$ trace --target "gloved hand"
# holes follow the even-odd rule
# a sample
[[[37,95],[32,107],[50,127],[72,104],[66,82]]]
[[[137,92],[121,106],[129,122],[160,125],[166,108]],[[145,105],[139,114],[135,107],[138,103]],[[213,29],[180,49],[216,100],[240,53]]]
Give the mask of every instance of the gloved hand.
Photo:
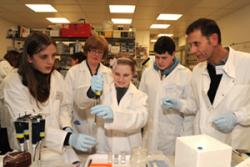
[[[91,81],[91,89],[94,93],[101,92],[102,92],[104,83],[103,76],[99,74],[92,76]]]
[[[169,97],[165,97],[163,100],[163,104],[162,104],[164,108],[168,110],[169,109],[174,109],[180,111],[182,107],[182,102],[179,100]]]
[[[113,112],[110,106],[101,104],[102,105],[97,105],[91,108],[90,111],[91,109],[91,114],[96,114],[96,116],[103,118],[105,120],[113,120]]]
[[[231,132],[236,125],[237,123],[237,119],[234,113],[230,112],[231,113],[225,113],[218,117],[213,120],[213,122],[212,122],[215,127],[215,128],[224,133],[228,133]]]
[[[96,143],[96,139],[90,136],[80,133],[72,133],[70,136],[69,141],[69,145],[70,145],[76,149],[80,151],[88,151],[88,149],[92,148]]]
[[[69,133],[73,133],[73,129],[69,127],[67,127],[63,130]]]

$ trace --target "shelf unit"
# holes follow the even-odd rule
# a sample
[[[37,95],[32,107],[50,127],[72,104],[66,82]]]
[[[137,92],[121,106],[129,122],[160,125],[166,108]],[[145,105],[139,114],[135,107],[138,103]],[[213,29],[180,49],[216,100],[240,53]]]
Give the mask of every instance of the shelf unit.
[[[70,37],[51,37],[57,44],[58,50],[58,52],[57,56],[59,60],[58,63],[58,69],[65,70],[66,70],[70,67],[67,66],[68,62],[70,59],[69,55],[72,54],[72,53],[69,46],[72,43],[76,44],[77,42],[82,43],[86,41],[87,39],[88,38]],[[134,57],[135,55],[135,38],[130,38],[122,37],[120,38],[106,38],[106,39],[111,46],[115,46],[119,47],[120,52],[126,52],[130,55]],[[24,43],[22,42],[26,39],[24,38],[8,38],[12,40],[12,47],[15,48],[17,47],[17,42],[19,42]],[[67,45],[61,46],[59,48],[59,44],[60,42],[65,43],[67,43]],[[81,44],[82,46],[84,45],[82,44]],[[16,48],[19,49],[21,48]],[[111,54],[113,53],[108,53]]]

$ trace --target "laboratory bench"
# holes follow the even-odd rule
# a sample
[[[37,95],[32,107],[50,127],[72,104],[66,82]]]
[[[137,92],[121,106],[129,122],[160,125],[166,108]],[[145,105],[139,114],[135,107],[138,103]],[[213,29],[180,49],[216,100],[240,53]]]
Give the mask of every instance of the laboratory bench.
[[[83,153],[82,154],[78,154],[81,161],[83,165],[83,167],[91,167],[91,164],[93,164],[93,167],[95,166],[97,167],[99,163],[100,164],[107,165],[102,167],[111,167],[109,166],[116,167],[133,167],[137,165],[131,165],[134,164],[130,162],[130,155],[126,155],[125,161],[122,162],[121,158],[123,158],[119,154],[116,158],[115,155],[112,155],[112,165],[108,165],[110,160],[108,159],[110,158],[108,154],[93,154],[91,155]],[[147,156],[147,162],[151,162],[155,165],[152,167],[157,167],[157,161],[164,161],[168,166],[166,167],[175,167],[174,164],[174,160],[175,160],[174,156],[165,156],[162,154],[156,154]],[[250,166],[250,158],[248,158],[248,163],[247,160],[244,164],[240,162],[246,159],[247,159],[247,155],[244,154],[240,155],[233,153],[232,160],[232,167],[245,167]],[[52,167],[50,162],[43,162],[39,167]],[[72,165],[68,165],[60,163],[55,166],[60,167],[73,167]],[[0,167],[3,167],[3,155],[1,155],[0,158]],[[38,167],[36,166],[32,165],[31,167]],[[145,167],[146,165],[142,166]],[[149,165],[146,166],[150,167]]]

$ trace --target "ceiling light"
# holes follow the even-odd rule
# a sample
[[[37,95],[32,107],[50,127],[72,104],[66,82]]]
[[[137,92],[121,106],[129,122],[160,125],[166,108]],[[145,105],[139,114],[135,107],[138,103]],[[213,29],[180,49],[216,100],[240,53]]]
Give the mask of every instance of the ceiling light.
[[[113,24],[131,24],[132,23],[132,19],[127,19],[115,18],[110,19],[112,20]]]
[[[158,37],[165,36],[172,37],[174,35],[172,34],[159,34],[157,35]]]
[[[48,4],[25,4],[27,7],[36,12],[57,12],[57,11],[52,5]]]
[[[111,13],[134,13],[135,9],[135,5],[109,5],[110,14]]]
[[[55,17],[53,18],[45,18],[48,20],[53,23],[70,23],[69,20],[68,20],[65,18],[61,18],[57,17],[59,18]]]
[[[159,17],[158,15],[157,20],[177,20],[183,15],[181,14],[159,14]]]
[[[158,41],[155,39],[151,39],[150,42],[154,43],[154,42]]]
[[[152,29],[165,29],[169,27],[171,25],[169,24],[153,24],[149,27]]]

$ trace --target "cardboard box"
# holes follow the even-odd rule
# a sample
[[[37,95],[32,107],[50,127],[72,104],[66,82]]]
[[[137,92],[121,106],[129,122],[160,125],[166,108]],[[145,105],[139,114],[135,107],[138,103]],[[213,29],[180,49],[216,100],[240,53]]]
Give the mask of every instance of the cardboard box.
[[[178,137],[176,141],[175,163],[175,167],[231,167],[231,163],[232,149],[231,147],[209,136],[205,135],[199,135],[195,136],[192,136]]]
[[[61,29],[60,32],[60,36],[63,37],[82,37],[87,38],[91,36],[92,35],[91,32],[91,28],[90,24],[82,23],[73,23],[69,24],[63,24]]]
[[[113,31],[104,31],[104,36],[107,38],[112,38],[113,36]]]
[[[114,30],[113,33],[113,38],[121,38],[121,31],[119,30]]]

